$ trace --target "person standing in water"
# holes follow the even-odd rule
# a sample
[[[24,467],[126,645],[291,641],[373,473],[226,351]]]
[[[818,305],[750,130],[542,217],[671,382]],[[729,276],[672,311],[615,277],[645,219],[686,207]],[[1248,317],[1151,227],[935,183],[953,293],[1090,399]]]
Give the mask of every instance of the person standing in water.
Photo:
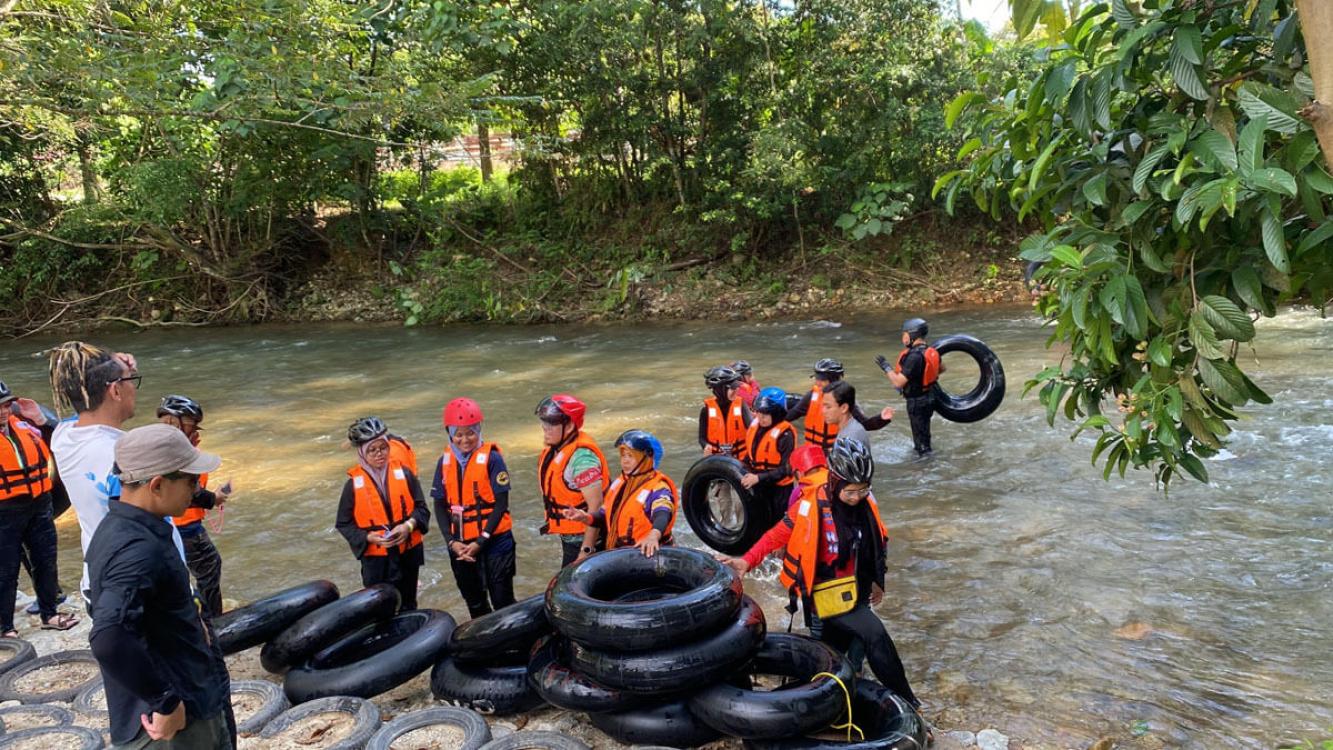
[[[661,442],[650,432],[634,429],[622,433],[615,442],[621,464],[621,473],[608,487],[604,506],[594,514],[573,508],[563,511],[566,518],[601,527],[607,530],[607,549],[622,547],[636,547],[647,557],[652,557],[660,547],[673,545],[672,531],[678,505],[678,491],[673,481],[658,469],[664,452]]]
[[[794,481],[789,460],[795,448],[796,440],[795,428],[786,420],[786,394],[781,388],[769,387],[762,390],[756,400],[756,416],[751,423],[745,438],[744,462],[746,470],[740,481],[742,486],[752,491],[760,505],[772,508],[774,518],[780,518],[785,511],[790,487]]]
[[[200,476],[198,487],[186,512],[172,518],[184,545],[187,566],[194,578],[206,618],[213,618],[222,613],[221,571],[222,559],[203,524],[207,510],[223,507],[232,492],[230,481],[226,482],[215,492],[207,490],[208,474]],[[178,428],[196,448],[200,442],[203,417],[202,407],[193,399],[177,394],[164,397],[156,412],[159,421]]]
[[[864,426],[854,418],[854,414],[859,412],[856,400],[856,388],[844,380],[830,384],[825,390],[822,396],[822,411],[824,418],[836,428],[836,434],[840,436],[845,435],[852,439],[869,445],[869,434]],[[890,422],[894,412],[890,406],[880,412],[880,419],[886,423]]]
[[[559,535],[562,548],[562,567],[581,560],[596,551],[600,541],[597,527],[567,517],[562,511],[572,508],[594,515],[601,509],[610,472],[606,461],[595,440],[582,430],[587,408],[582,401],[568,394],[555,394],[539,402],[535,413],[541,423],[544,447],[538,462],[538,476],[546,517],[540,533]]]
[[[740,375],[729,366],[716,366],[707,371],[703,379],[714,395],[706,399],[699,413],[698,440],[704,455],[723,454],[741,458],[743,454],[745,432],[751,420],[750,412],[744,401],[738,396],[741,379]]]
[[[814,381],[811,391],[798,403],[787,412],[787,420],[793,422],[804,417],[804,440],[825,450],[831,447],[838,434],[838,426],[823,413],[823,393],[832,384],[843,381],[845,370],[840,361],[824,357],[815,363],[812,376]],[[857,407],[853,406],[851,413],[853,419],[867,430],[880,430],[891,421],[893,411],[887,407],[878,415],[869,418]]]
[[[499,445],[482,440],[483,413],[478,403],[468,398],[456,398],[446,405],[442,419],[450,438],[436,467],[431,493],[435,501],[437,524],[449,550],[452,571],[472,619],[514,603],[513,580],[516,573],[516,550],[509,507],[510,479]]]
[[[738,360],[730,365],[740,378],[738,386],[738,395],[748,408],[752,409],[759,392],[762,388],[757,381],[753,374],[753,368],[747,360]]]
[[[416,609],[419,571],[424,562],[423,534],[427,534],[430,514],[415,474],[392,449],[385,424],[378,417],[363,417],[348,428],[348,440],[357,451],[358,463],[348,470],[334,525],[347,541],[354,555],[360,560],[363,585],[368,587],[380,583],[391,583],[399,590],[402,610]]]
[[[932,453],[931,436],[931,421],[934,411],[933,386],[944,369],[939,353],[926,341],[928,322],[921,318],[912,318],[903,323],[902,338],[904,348],[892,366],[882,354],[876,360],[888,379],[905,396],[915,451],[923,458]]]

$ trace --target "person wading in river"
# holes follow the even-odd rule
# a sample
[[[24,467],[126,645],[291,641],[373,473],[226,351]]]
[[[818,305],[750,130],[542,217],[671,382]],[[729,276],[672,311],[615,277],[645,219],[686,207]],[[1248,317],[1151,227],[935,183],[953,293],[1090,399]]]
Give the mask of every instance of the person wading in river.
[[[475,618],[514,603],[513,582],[516,571],[516,550],[509,507],[510,483],[506,465],[498,445],[482,440],[483,413],[476,401],[459,397],[448,403],[444,409],[443,422],[450,439],[436,467],[431,493],[435,501],[437,524],[449,550],[452,570],[471,617]]]
[[[812,389],[793,407],[787,412],[787,419],[794,423],[797,419],[804,418],[804,433],[805,441],[826,450],[832,445],[838,434],[838,427],[823,411],[823,393],[831,384],[843,381],[844,369],[842,363],[833,359],[825,358],[817,361],[814,366]],[[854,404],[851,410],[852,418],[867,430],[878,430],[888,424],[893,414],[892,410],[887,408],[878,415],[869,418]]]
[[[187,566],[194,577],[206,618],[213,618],[222,613],[221,569],[222,559],[203,523],[208,510],[222,507],[231,495],[231,482],[226,482],[215,492],[207,489],[208,475],[200,476],[199,486],[185,512],[173,518],[185,548]],[[201,437],[202,407],[192,399],[177,394],[164,397],[156,412],[159,421],[177,428],[197,447]]]
[[[538,478],[544,505],[546,520],[540,530],[542,534],[559,535],[562,547],[562,567],[581,560],[596,551],[600,541],[597,527],[565,517],[563,510],[573,508],[594,514],[601,509],[610,472],[606,461],[595,440],[582,430],[587,406],[575,397],[565,394],[555,394],[539,402],[535,412],[541,423],[544,447],[538,461]]]
[[[563,510],[565,517],[583,523],[602,527],[607,533],[607,549],[635,546],[647,557],[652,557],[661,546],[669,546],[673,543],[672,530],[676,514],[678,494],[675,483],[658,469],[664,452],[661,442],[651,433],[637,429],[623,432],[615,442],[621,465],[621,473],[608,487],[604,506],[593,514],[573,508]]]
[[[716,366],[707,371],[703,379],[714,395],[705,400],[699,414],[698,440],[705,456],[718,454],[731,455],[737,458],[743,458],[745,432],[751,421],[750,411],[743,400],[738,396],[741,378],[735,370],[726,366]]]
[[[742,557],[732,558],[718,554],[717,558],[744,576],[770,553],[786,548],[780,578],[795,600],[799,596],[810,625],[810,613],[818,614],[823,627],[817,637],[845,653],[856,638],[864,643],[866,657],[877,680],[917,708],[920,704],[910,685],[895,646],[884,625],[871,607],[880,603],[885,590],[887,533],[870,489],[875,467],[868,446],[841,436],[827,453],[828,481],[817,491],[815,502],[801,500]]]
[[[423,534],[427,534],[430,514],[416,476],[392,449],[385,424],[378,417],[363,417],[348,428],[348,440],[358,452],[358,463],[349,470],[339,503],[335,525],[360,561],[363,585],[368,587],[378,583],[391,583],[399,590],[402,610],[416,609],[419,571],[424,562]]]
[[[923,458],[932,453],[931,436],[931,421],[934,411],[933,386],[944,369],[939,353],[924,339],[928,333],[928,324],[924,319],[914,318],[904,322],[902,336],[904,348],[892,366],[882,354],[875,359],[894,386],[905,396],[915,451]]]
[[[785,511],[789,492],[785,490],[795,482],[791,472],[790,460],[796,441],[795,429],[786,419],[786,394],[781,388],[769,387],[761,391],[755,402],[756,415],[750,425],[745,438],[744,463],[747,472],[740,479],[741,486],[751,490],[759,506],[772,508],[772,518],[780,518]]]
[[[869,435],[865,427],[855,419],[854,414],[859,411],[856,400],[856,388],[844,380],[830,384],[824,391],[822,398],[822,412],[826,420],[835,427],[838,436],[846,435],[852,439],[869,445]],[[879,415],[879,420],[886,424],[890,422],[894,413],[891,407],[886,406]]]
[[[740,378],[738,386],[738,395],[748,408],[753,408],[754,402],[762,388],[757,381],[753,374],[753,368],[747,360],[738,360],[730,365]]]

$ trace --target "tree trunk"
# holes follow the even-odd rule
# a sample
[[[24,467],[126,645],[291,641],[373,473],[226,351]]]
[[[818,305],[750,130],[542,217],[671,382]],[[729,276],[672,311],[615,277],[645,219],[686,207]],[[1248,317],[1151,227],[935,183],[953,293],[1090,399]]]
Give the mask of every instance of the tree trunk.
[[[1300,113],[1312,124],[1325,159],[1326,166],[1333,172],[1333,3],[1328,0],[1297,0],[1298,12],[1314,85],[1315,100]]]
[[[493,169],[489,129],[488,123],[479,119],[477,126],[479,149],[479,158],[482,181],[486,183],[491,181]]]
[[[79,134],[77,142],[77,151],[79,159],[84,202],[90,204],[97,203],[100,193],[91,153],[91,142],[83,134]]]

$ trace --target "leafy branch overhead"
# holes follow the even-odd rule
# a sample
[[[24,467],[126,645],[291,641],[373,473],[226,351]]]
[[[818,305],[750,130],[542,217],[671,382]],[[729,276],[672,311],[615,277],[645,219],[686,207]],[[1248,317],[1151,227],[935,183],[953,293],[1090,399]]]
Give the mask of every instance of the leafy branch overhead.
[[[1151,468],[1162,485],[1182,473],[1207,482],[1203,459],[1216,454],[1247,402],[1269,403],[1269,397],[1245,372],[1240,349],[1256,337],[1255,321],[1294,299],[1325,306],[1333,280],[1333,179],[1321,154],[1315,77],[1327,88],[1327,71],[1307,54],[1315,39],[1333,46],[1333,29],[1306,25],[1304,38],[1295,8],[1284,0],[1217,2],[1213,0],[1115,0],[1087,8],[1064,28],[1035,82],[1016,84],[1001,98],[962,93],[945,111],[949,126],[964,128],[966,168],[941,175],[934,188],[951,210],[964,194],[998,221],[1010,212],[1043,226],[1022,244],[1022,258],[1042,265],[1035,277],[1044,290],[1037,307],[1053,326],[1050,345],[1060,345],[1065,356],[1031,380],[1052,424],[1059,413],[1098,435],[1091,456],[1107,477],[1130,467]],[[1013,0],[1020,33],[1030,32],[1041,16],[1025,0]]]

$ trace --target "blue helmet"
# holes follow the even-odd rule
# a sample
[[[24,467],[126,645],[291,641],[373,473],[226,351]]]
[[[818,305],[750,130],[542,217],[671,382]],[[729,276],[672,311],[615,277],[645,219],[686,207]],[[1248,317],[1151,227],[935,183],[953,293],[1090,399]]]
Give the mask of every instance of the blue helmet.
[[[753,407],[755,411],[777,418],[785,418],[787,410],[786,397],[785,391],[778,387],[766,387],[760,391],[754,402]]]
[[[616,448],[626,445],[635,450],[652,456],[654,469],[659,466],[664,455],[664,449],[658,438],[651,433],[638,429],[632,429],[626,431],[619,436],[615,442]]]

